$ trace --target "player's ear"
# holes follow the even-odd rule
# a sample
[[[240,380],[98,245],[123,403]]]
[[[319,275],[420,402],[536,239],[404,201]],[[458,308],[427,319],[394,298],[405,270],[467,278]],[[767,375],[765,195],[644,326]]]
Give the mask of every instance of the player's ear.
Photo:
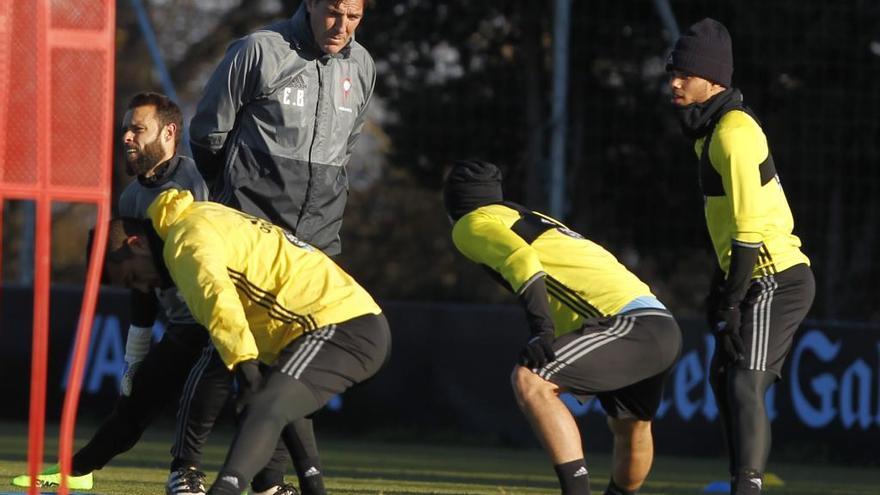
[[[174,123],[169,123],[164,126],[163,131],[163,136],[166,142],[171,141],[173,142],[178,131],[178,126]]]
[[[149,245],[149,241],[145,235],[132,235],[127,238],[125,242],[133,254],[137,255],[151,255],[151,251]]]

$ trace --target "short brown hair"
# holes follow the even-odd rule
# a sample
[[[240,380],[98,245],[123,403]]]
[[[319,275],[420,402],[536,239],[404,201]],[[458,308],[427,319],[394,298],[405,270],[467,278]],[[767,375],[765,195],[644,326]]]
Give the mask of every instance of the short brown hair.
[[[161,127],[170,124],[175,124],[177,128],[175,135],[175,151],[178,146],[182,138],[183,132],[183,118],[181,109],[174,101],[164,94],[149,91],[139,93],[133,96],[128,103],[127,109],[131,110],[137,107],[146,106],[155,106],[157,118]]]

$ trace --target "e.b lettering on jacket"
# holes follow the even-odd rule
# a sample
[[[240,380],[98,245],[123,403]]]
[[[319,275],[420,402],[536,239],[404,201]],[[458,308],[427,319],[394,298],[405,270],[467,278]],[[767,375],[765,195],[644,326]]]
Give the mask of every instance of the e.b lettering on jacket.
[[[305,103],[305,90],[293,87],[285,87],[282,91],[282,96],[281,100],[284,105],[300,107],[304,107]]]

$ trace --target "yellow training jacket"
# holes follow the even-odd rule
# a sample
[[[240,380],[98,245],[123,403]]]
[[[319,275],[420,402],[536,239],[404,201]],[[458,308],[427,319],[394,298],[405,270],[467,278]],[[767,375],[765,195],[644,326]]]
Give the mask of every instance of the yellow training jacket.
[[[300,241],[288,232],[265,221],[213,202],[195,202],[190,192],[171,189],[159,195],[148,208],[147,213],[164,244],[163,256],[170,275],[196,320],[208,329],[214,344],[225,364],[231,369],[241,361],[257,358],[270,365],[282,349],[305,332],[367,314],[379,314],[381,310],[366,290],[323,253]]]
[[[453,242],[459,251],[470,260],[486,266],[501,276],[515,294],[520,294],[536,277],[545,276],[551,313],[557,337],[581,327],[585,318],[614,315],[628,303],[641,296],[652,296],[649,287],[630,272],[610,253],[600,246],[572,231],[554,219],[512,204],[505,203],[483,206],[463,216],[455,223],[452,233]]]
[[[765,135],[756,121],[748,114],[739,110],[732,110],[723,115],[710,137],[708,161],[702,158],[705,137],[696,141],[695,148],[700,161],[701,185],[705,200],[705,213],[709,232],[719,264],[725,274],[729,272],[731,246],[733,242],[750,247],[759,247],[759,259],[753,273],[753,278],[769,275],[801,263],[809,264],[809,260],[800,250],[801,241],[793,233],[793,217],[774,166]]]

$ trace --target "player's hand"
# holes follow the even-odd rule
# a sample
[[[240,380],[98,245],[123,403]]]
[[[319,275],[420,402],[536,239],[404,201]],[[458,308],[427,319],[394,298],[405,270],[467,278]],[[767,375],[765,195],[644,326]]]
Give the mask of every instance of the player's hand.
[[[238,387],[235,404],[235,410],[236,416],[240,415],[244,410],[252,397],[259,388],[262,378],[257,360],[251,359],[252,360],[243,361],[237,364],[235,368],[235,375]]]
[[[121,395],[127,397],[131,394],[133,383],[133,379],[138,368],[147,355],[149,351],[152,340],[152,327],[143,327],[135,325],[131,325],[128,330],[126,344],[124,359],[126,366],[121,380],[120,389]]]
[[[133,383],[133,379],[142,362],[140,359],[139,361],[127,362],[121,381],[120,389],[121,395],[127,397],[131,395]]]
[[[744,345],[740,334],[741,320],[741,315],[738,307],[734,306],[717,309],[714,313],[714,318],[716,322],[713,328],[713,332],[718,350],[729,363],[734,364],[744,359]]]
[[[554,339],[554,335],[549,332],[543,332],[532,336],[521,352],[519,360],[520,364],[531,369],[540,368],[544,366],[555,359],[555,353],[552,346]]]

